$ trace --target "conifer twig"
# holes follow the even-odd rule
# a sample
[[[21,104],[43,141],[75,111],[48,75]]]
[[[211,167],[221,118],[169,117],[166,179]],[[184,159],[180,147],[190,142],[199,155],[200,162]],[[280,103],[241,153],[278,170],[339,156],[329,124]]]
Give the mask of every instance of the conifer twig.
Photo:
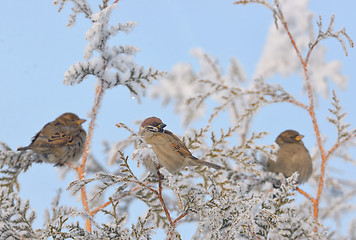
[[[98,84],[96,88],[95,94],[95,98],[91,114],[91,120],[89,126],[86,143],[81,165],[75,169],[78,175],[79,180],[83,180],[84,178],[85,168],[88,155],[95,125],[96,118],[102,100],[103,94],[104,92],[103,81],[98,80]],[[84,185],[81,189],[81,199],[84,209],[87,213],[91,214],[88,204],[86,189]],[[91,232],[91,223],[89,219],[86,219],[86,227],[87,231]]]

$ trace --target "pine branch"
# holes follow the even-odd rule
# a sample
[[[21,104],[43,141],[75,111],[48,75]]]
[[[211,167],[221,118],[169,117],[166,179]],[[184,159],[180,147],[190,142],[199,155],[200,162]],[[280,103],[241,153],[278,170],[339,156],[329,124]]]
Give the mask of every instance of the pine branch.
[[[29,201],[24,201],[14,192],[10,192],[8,188],[1,187],[0,190],[0,239],[7,239],[12,237],[18,239],[32,238],[36,238],[36,235],[32,227],[32,225],[36,217],[35,211],[29,211],[30,208]]]

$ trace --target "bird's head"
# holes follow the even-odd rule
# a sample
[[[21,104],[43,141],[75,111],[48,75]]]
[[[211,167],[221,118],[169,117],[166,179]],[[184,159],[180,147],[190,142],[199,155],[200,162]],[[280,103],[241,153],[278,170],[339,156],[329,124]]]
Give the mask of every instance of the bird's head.
[[[160,118],[154,117],[150,117],[146,119],[141,123],[140,130],[145,130],[153,132],[163,132],[164,128],[165,126],[166,128],[166,124],[164,124]]]
[[[56,119],[56,121],[65,125],[76,126],[83,124],[86,120],[84,119],[80,119],[76,114],[72,113],[64,113]]]
[[[279,145],[286,143],[302,143],[302,138],[303,140],[304,135],[299,134],[297,131],[291,130],[287,130],[283,132],[277,137],[276,142]]]

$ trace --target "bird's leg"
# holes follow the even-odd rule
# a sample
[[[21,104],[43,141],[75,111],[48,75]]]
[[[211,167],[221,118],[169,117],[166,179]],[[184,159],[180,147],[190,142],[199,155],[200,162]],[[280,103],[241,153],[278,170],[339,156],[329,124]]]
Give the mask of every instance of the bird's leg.
[[[159,169],[162,167],[159,165],[157,165],[157,175],[160,181],[164,179],[164,176],[160,173]]]

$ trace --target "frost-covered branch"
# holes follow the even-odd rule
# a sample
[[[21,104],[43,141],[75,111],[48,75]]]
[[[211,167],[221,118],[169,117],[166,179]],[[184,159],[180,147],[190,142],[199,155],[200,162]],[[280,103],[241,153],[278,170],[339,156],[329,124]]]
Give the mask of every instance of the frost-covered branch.
[[[235,3],[239,4],[256,3],[261,3],[269,8],[277,19],[282,24],[284,32],[279,31],[279,35],[284,37],[287,36],[302,68],[309,100],[308,106],[298,103],[297,105],[307,109],[311,118],[316,136],[321,158],[321,172],[317,194],[315,198],[309,197],[313,202],[314,210],[314,217],[318,218],[320,200],[324,185],[325,177],[326,163],[331,153],[335,151],[340,145],[340,144],[348,141],[354,137],[354,131],[351,133],[346,133],[345,129],[349,126],[341,123],[345,115],[340,112],[340,107],[334,91],[333,96],[335,110],[330,110],[336,117],[335,119],[329,118],[329,120],[337,127],[338,133],[338,139],[336,144],[327,152],[322,141],[319,126],[316,115],[315,106],[314,102],[316,97],[313,90],[314,86],[310,76],[316,71],[321,70],[314,67],[313,69],[314,63],[310,63],[311,53],[320,42],[321,40],[329,38],[336,38],[341,44],[347,56],[347,51],[345,43],[342,37],[345,37],[349,43],[349,47],[353,47],[353,42],[344,29],[338,31],[334,31],[334,16],[331,17],[330,23],[325,32],[322,29],[322,19],[319,17],[318,25],[319,29],[318,35],[315,40],[310,43],[306,57],[303,57],[303,52],[306,48],[306,42],[298,42],[301,30],[295,27],[292,20],[293,14],[280,4],[280,1],[275,0],[273,9],[266,1],[240,1]],[[337,80],[343,79],[335,73],[328,73]],[[326,77],[317,74],[313,77],[321,77],[318,79],[322,80]],[[294,13],[298,12],[294,9],[293,9]],[[285,12],[287,12],[286,18],[285,16]],[[279,44],[278,48],[282,48]],[[263,66],[266,70],[266,65]],[[296,30],[293,33],[292,30]],[[273,64],[277,61],[271,63]]]
[[[146,70],[141,66],[137,65],[133,60],[133,56],[135,55],[138,49],[136,47],[124,46],[110,46],[108,41],[120,32],[129,33],[136,24],[129,21],[124,24],[119,23],[117,26],[110,26],[109,21],[112,11],[117,6],[116,2],[108,5],[108,1],[103,1],[103,5],[100,7],[100,11],[93,13],[88,3],[84,0],[73,0],[74,7],[72,9],[73,13],[69,17],[69,21],[68,26],[72,26],[75,23],[76,17],[79,13],[84,13],[85,17],[91,20],[92,25],[86,34],[87,45],[84,54],[85,62],[79,62],[71,66],[65,74],[64,83],[72,85],[80,83],[87,77],[91,75],[95,77],[98,81],[95,95],[94,103],[90,114],[91,118],[87,139],[81,165],[79,168],[73,168],[77,171],[79,180],[83,180],[85,175],[86,162],[95,125],[96,117],[98,113],[105,90],[120,85],[124,85],[129,89],[133,96],[140,100],[140,96],[147,84],[160,75],[160,73],[151,69]],[[81,187],[81,198],[84,209],[87,213],[90,213],[85,186]],[[61,0],[54,3],[59,5],[59,12],[63,9],[64,4],[69,1]],[[87,231],[91,231],[91,223],[87,219],[86,224]]]
[[[18,182],[18,177],[21,173],[26,171],[32,164],[34,162],[40,161],[35,157],[37,156],[28,152],[22,152],[14,151],[6,144],[0,141],[0,187],[6,187],[10,191],[14,191],[15,187],[19,192],[20,188]]]
[[[35,212],[30,209],[29,201],[23,201],[15,192],[9,191],[9,189],[4,187],[0,187],[0,239],[8,239],[12,238],[15,239],[36,238],[36,234],[32,227],[33,221],[35,220],[36,216]]]
[[[329,38],[333,38],[337,39],[340,43],[341,44],[346,56],[348,56],[348,53],[346,45],[344,39],[341,37],[345,37],[348,42],[351,49],[354,45],[354,44],[352,40],[348,35],[345,28],[342,29],[337,31],[334,31],[334,25],[335,15],[332,15],[330,19],[330,23],[325,32],[322,30],[323,26],[322,16],[319,16],[319,20],[317,22],[319,29],[317,38],[313,42],[309,44],[309,50],[305,59],[305,63],[308,64],[309,58],[315,46],[317,46],[321,40]]]
[[[87,15],[93,24],[86,34],[86,39],[88,43],[85,50],[84,55],[85,62],[79,62],[71,66],[65,74],[64,83],[71,85],[77,84],[81,82],[86,78],[91,75],[97,78],[103,85],[103,89],[111,88],[120,85],[126,86],[134,96],[140,100],[141,93],[151,81],[163,74],[150,68],[147,70],[143,67],[136,64],[133,58],[139,49],[132,46],[110,46],[108,41],[119,33],[123,32],[128,33],[133,30],[136,23],[129,21],[124,24],[119,23],[117,26],[110,26],[109,22],[112,12],[118,5],[114,3],[112,4],[102,4],[106,7],[95,13]],[[72,11],[76,13],[82,11],[86,14],[89,7],[88,3],[79,1],[72,1],[76,4]],[[62,1],[59,9],[60,11],[66,1]]]
[[[337,136],[333,141],[322,135],[316,112],[318,94],[329,95],[329,80],[333,81],[341,88],[346,85],[347,78],[340,73],[341,63],[337,61],[325,61],[326,48],[320,45],[326,38],[337,38],[347,55],[347,42],[353,48],[353,43],[344,29],[335,32],[333,15],[325,30],[320,16],[317,36],[311,38],[313,13],[307,7],[307,1],[250,0],[238,1],[234,4],[258,4],[270,10],[274,19],[268,35],[266,44],[253,77],[248,77],[243,67],[236,58],[232,58],[226,70],[215,57],[198,48],[191,53],[199,62],[199,70],[192,64],[177,64],[168,75],[139,65],[133,60],[139,49],[134,46],[115,46],[111,44],[122,33],[129,34],[137,24],[129,21],[112,25],[110,20],[118,1],[103,0],[93,8],[84,0],[55,0],[60,12],[68,2],[74,5],[68,20],[68,26],[73,26],[81,13],[92,24],[85,36],[87,43],[83,59],[69,67],[64,76],[64,83],[70,85],[79,84],[86,79],[92,77],[96,79],[94,102],[89,114],[91,118],[83,157],[80,166],[68,165],[65,171],[75,170],[78,176],[66,189],[75,196],[80,197],[82,206],[78,209],[61,201],[60,190],[45,214],[42,227],[35,230],[33,224],[36,214],[30,208],[30,204],[19,197],[18,177],[36,161],[36,154],[14,151],[5,144],[0,142],[0,238],[31,239],[153,239],[158,229],[164,230],[167,239],[181,239],[180,224],[196,224],[193,239],[322,239],[342,236],[341,231],[332,232],[324,226],[323,221],[331,219],[338,224],[343,221],[345,214],[355,209],[356,183],[352,181],[330,175],[335,169],[331,168],[326,171],[327,163],[331,158],[341,159],[352,164],[356,162],[347,150],[355,146],[356,132],[345,122],[346,114],[335,91],[332,92],[329,122],[336,128]],[[132,166],[136,162],[143,163],[147,157],[157,162],[157,157],[152,148],[128,125],[120,123],[116,126],[129,132],[129,136],[114,143],[104,142],[105,161],[95,159],[91,152],[91,143],[95,138],[96,121],[106,89],[124,85],[139,102],[149,87],[150,97],[161,98],[163,105],[172,103],[177,113],[181,115],[185,126],[200,118],[207,122],[188,130],[179,138],[196,158],[216,163],[222,166],[222,170],[215,171],[204,166],[190,166],[175,174],[171,174],[164,168],[157,169],[157,174],[150,174],[144,169],[145,174],[142,178],[135,172],[145,167],[137,164],[138,169]],[[305,110],[310,114],[316,137],[316,147],[310,150],[313,161],[314,170],[308,182],[313,190],[308,194],[296,183],[297,173],[288,178],[266,171],[268,159],[276,159],[277,144],[262,144],[268,132],[254,130],[252,122],[262,108],[277,103],[286,103]],[[300,100],[287,91],[283,84],[274,84],[269,82],[272,75],[290,76],[299,72],[303,77],[307,101]],[[136,207],[137,202],[143,203],[142,211],[135,220],[129,210]],[[350,237],[355,236],[355,221],[351,221]],[[275,180],[283,182],[278,189],[271,189]],[[304,196],[296,200],[299,193]],[[109,167],[100,166],[107,162]],[[219,126],[221,117],[224,123]],[[227,114],[230,121],[224,119]]]

